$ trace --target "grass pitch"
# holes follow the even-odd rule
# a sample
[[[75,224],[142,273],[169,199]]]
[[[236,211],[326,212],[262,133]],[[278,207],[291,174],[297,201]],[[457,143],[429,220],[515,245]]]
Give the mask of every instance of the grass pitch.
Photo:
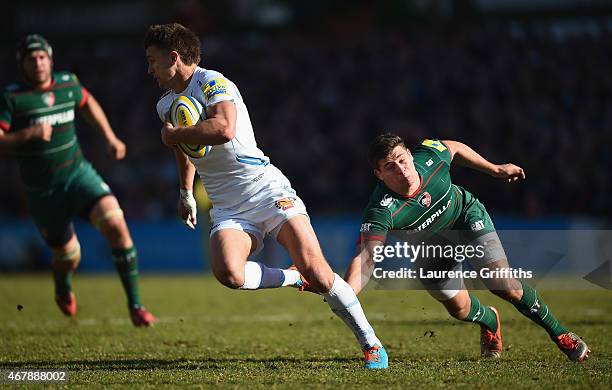
[[[361,354],[351,333],[318,296],[289,289],[258,291],[230,291],[209,277],[147,276],[142,277],[143,302],[160,320],[154,328],[136,329],[130,323],[118,277],[77,275],[73,284],[79,305],[78,319],[64,318],[54,304],[51,275],[0,275],[0,368],[38,369],[59,368],[69,370],[69,385],[84,387],[173,387],[177,386],[247,388],[350,388],[374,386],[378,389],[397,388],[609,388],[612,381],[612,292],[604,290],[561,292],[543,291],[543,297],[563,324],[582,336],[593,350],[586,364],[571,363],[550,341],[544,331],[523,317],[510,305],[486,292],[477,292],[483,303],[500,308],[505,351],[501,361],[479,360],[479,326],[450,319],[443,307],[422,291],[366,291],[360,297],[367,314],[390,354],[390,370],[372,372],[361,369]]]

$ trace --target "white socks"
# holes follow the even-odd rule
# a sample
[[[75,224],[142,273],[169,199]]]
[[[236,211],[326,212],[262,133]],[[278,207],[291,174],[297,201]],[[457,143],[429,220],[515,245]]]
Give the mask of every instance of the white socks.
[[[329,292],[322,295],[325,299],[334,313],[344,321],[351,329],[358,340],[362,349],[370,348],[375,345],[382,345],[380,341],[376,336],[365,315],[358,299],[352,288],[338,275],[334,273],[334,282]]]
[[[275,288],[295,285],[301,276],[297,270],[287,270],[275,268],[269,268],[260,262],[247,261],[244,270],[244,283],[241,289],[248,290],[252,290],[270,288]]]

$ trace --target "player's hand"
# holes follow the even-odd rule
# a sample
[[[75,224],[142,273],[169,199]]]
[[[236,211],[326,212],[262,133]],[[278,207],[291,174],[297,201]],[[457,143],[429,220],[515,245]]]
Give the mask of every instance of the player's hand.
[[[126,155],[126,146],[122,141],[117,138],[108,141],[107,147],[107,151],[114,159],[118,160],[122,160]]]
[[[31,127],[30,139],[36,139],[48,142],[51,140],[53,130],[51,124],[44,122],[42,123],[37,123]]]
[[[170,142],[170,135],[173,133],[174,127],[171,123],[166,121],[163,126],[161,130],[161,139],[164,144],[165,145],[169,147],[173,147],[174,143]]]
[[[509,163],[505,164],[497,165],[495,170],[492,176],[498,178],[504,179],[509,182],[514,182],[518,180],[524,180],[526,176],[522,168],[513,164]]]
[[[185,225],[194,230],[197,223],[197,204],[192,191],[181,189],[180,192],[180,198],[178,204],[178,212],[181,219]]]

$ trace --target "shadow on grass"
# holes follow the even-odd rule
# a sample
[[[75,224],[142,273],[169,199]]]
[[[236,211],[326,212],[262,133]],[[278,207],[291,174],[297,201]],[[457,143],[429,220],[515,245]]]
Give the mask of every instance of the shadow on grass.
[[[208,358],[188,359],[184,358],[172,359],[108,359],[66,360],[62,361],[54,360],[39,360],[7,362],[0,363],[0,369],[26,368],[31,369],[41,368],[52,369],[66,369],[74,371],[97,370],[117,371],[148,370],[154,369],[163,370],[210,370],[227,369],[233,366],[241,368],[246,364],[260,366],[267,369],[296,367],[301,369],[308,368],[319,368],[326,363],[345,364],[361,364],[361,360],[357,358],[333,358],[329,357],[313,358],[287,358],[281,357],[259,358],[236,358]]]

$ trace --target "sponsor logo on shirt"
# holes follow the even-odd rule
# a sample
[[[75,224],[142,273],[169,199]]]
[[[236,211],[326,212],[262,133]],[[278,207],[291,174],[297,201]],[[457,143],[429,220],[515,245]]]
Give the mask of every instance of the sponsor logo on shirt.
[[[275,206],[279,209],[283,211],[285,211],[293,207],[294,207],[294,198],[284,198],[280,199],[275,202]]]
[[[475,232],[482,230],[485,226],[483,221],[481,220],[479,220],[475,222],[470,225],[472,231]]]
[[[447,149],[440,141],[427,139],[422,142],[422,145],[427,146],[431,148],[433,148],[441,152],[445,151]]]
[[[218,95],[227,95],[227,85],[226,81],[222,78],[216,78],[206,83],[202,89],[203,92],[207,101],[211,100],[214,97]]]
[[[388,207],[392,204],[393,200],[393,197],[388,194],[385,194],[380,202],[380,205],[383,207]]]
[[[370,223],[363,223],[360,228],[360,232],[365,232],[369,231],[372,224]]]
[[[431,167],[434,163],[432,159],[430,159],[426,162],[426,166],[428,167]]]
[[[52,126],[59,125],[73,121],[75,117],[74,110],[72,109],[70,110],[50,115],[40,117],[30,120],[31,124],[42,123],[47,123]]]
[[[420,231],[425,229],[432,223],[449,208],[452,202],[452,198],[448,199],[447,203],[437,210],[420,225],[414,230],[416,231]]]

